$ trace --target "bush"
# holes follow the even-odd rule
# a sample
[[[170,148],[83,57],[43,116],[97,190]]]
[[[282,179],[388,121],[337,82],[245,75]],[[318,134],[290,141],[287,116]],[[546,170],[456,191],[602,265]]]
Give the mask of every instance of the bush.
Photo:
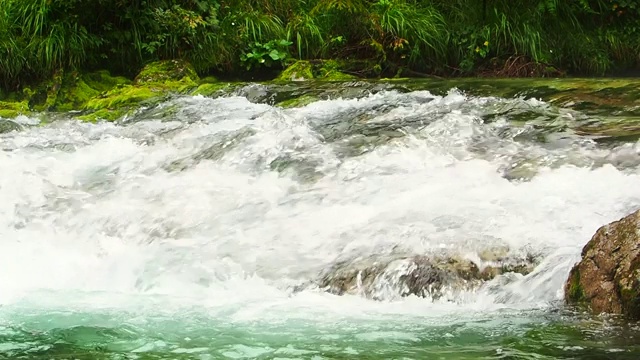
[[[364,60],[371,67],[367,73],[388,73],[404,69],[446,75],[467,75],[485,72],[507,75],[510,64],[534,64],[527,69],[562,68],[574,74],[601,75],[615,70],[638,69],[640,62],[640,5],[634,0],[135,0],[0,0],[0,85],[5,89],[15,89],[29,82],[49,77],[58,70],[81,69],[103,69],[132,77],[145,63],[168,59],[183,59],[191,62],[199,73],[246,71],[259,72],[270,66],[280,66],[291,57],[310,60],[320,58]]]

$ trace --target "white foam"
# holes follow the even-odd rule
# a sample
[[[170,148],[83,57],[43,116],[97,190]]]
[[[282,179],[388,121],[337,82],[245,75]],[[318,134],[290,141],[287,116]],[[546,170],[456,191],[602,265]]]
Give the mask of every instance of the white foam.
[[[595,168],[566,165],[543,166],[530,182],[511,182],[500,176],[505,156],[474,153],[469,146],[479,139],[522,156],[530,150],[563,162],[562,151],[500,138],[491,126],[478,121],[487,99],[469,99],[455,91],[442,98],[419,92],[409,94],[381,93],[360,99],[320,101],[298,109],[282,110],[236,98],[214,100],[197,97],[178,100],[184,122],[163,123],[152,120],[125,126],[63,122],[1,137],[0,148],[11,149],[0,154],[0,305],[14,305],[21,302],[57,306],[134,308],[149,301],[149,295],[165,310],[195,306],[217,311],[233,308],[237,319],[271,318],[273,308],[301,318],[326,314],[434,314],[481,311],[504,308],[534,308],[560,297],[563,278],[582,247],[599,226],[622,216],[640,205],[640,170],[636,167],[622,171],[610,165]],[[376,302],[356,297],[341,297],[308,291],[292,295],[290,286],[314,279],[322,269],[340,256],[371,254],[398,246],[414,253],[441,251],[470,253],[497,245],[507,245],[515,252],[528,248],[548,254],[538,273],[505,287],[503,293],[470,295],[463,306],[408,298],[391,302]],[[330,121],[337,113],[382,105],[396,108],[371,120],[390,123],[406,116],[424,116],[425,126],[358,157],[338,158],[333,144],[324,142],[312,127]],[[231,134],[248,128],[254,132],[215,160],[203,160],[180,171],[167,171],[167,165],[211,145],[222,133]],[[315,182],[299,182],[293,177],[270,170],[270,162],[282,155],[310,164],[320,175]],[[571,145],[565,151],[603,158],[612,152],[588,144],[583,147]],[[73,144],[75,151],[60,150],[55,144]],[[548,106],[533,101],[530,106]]]

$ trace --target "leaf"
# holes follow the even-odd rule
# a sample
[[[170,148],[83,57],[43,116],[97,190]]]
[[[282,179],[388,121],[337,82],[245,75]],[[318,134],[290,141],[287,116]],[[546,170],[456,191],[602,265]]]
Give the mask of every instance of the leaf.
[[[269,54],[269,55],[274,61],[281,60],[282,58],[280,52],[274,49]]]

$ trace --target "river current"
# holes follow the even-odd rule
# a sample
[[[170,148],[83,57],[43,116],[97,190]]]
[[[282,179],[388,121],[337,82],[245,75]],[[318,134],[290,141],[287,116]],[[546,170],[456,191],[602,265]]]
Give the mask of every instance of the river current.
[[[0,136],[0,359],[356,359],[634,359],[640,356],[640,328],[610,317],[583,315],[563,306],[563,284],[572,265],[579,260],[582,248],[599,227],[640,208],[640,143],[636,138],[604,139],[575,131],[582,125],[604,120],[593,114],[530,97],[473,95],[454,89],[439,93],[423,90],[399,91],[392,89],[363,90],[355,95],[316,100],[302,106],[283,108],[255,95],[266,91],[255,84],[218,98],[179,96],[114,123],[83,123],[64,113],[47,120],[23,117],[14,120],[24,128]],[[399,295],[393,285],[380,288],[376,300],[352,294],[337,296],[309,283],[341,259],[394,253],[464,257],[479,262],[479,254],[499,248],[514,256],[536,256],[538,266],[528,275],[504,274],[471,291],[462,291],[440,299]]]

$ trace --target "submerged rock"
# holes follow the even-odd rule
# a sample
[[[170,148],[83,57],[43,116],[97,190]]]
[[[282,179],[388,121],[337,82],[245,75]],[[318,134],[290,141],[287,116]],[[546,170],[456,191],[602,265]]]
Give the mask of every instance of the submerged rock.
[[[640,209],[628,216],[599,228],[593,237],[583,248],[581,261],[573,267],[565,284],[565,299],[567,303],[585,306],[595,313],[603,313],[622,314],[632,320],[640,320]]]
[[[504,257],[494,254],[493,260],[480,261],[481,266],[470,260],[458,257],[432,257],[420,255],[402,256],[373,256],[368,258],[339,262],[323,273],[317,285],[329,293],[340,295],[348,294],[358,295],[377,300],[382,300],[397,297],[404,297],[412,295],[437,300],[457,293],[476,290],[486,282],[502,274],[513,273],[527,274],[534,270],[536,260],[531,257],[519,258]]]
[[[19,124],[13,121],[9,120],[0,119],[0,134],[6,133],[14,131],[19,131],[23,129],[23,127]]]

